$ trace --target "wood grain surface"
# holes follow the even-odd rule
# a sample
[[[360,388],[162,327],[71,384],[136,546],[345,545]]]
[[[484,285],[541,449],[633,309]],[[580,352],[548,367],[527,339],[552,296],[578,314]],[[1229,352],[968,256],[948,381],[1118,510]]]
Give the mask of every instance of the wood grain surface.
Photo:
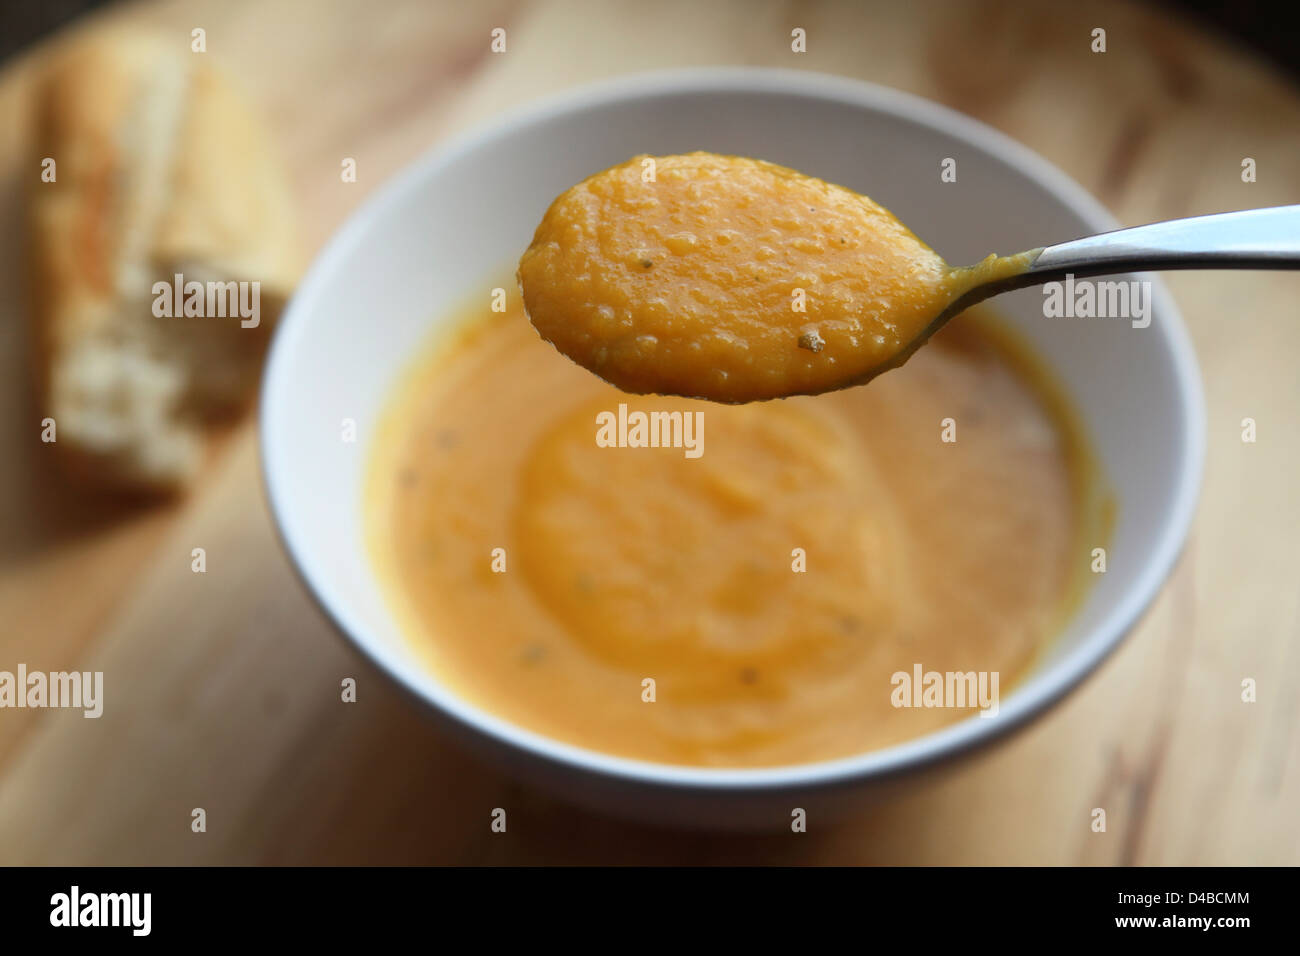
[[[1209,404],[1207,473],[1195,527],[1181,563],[1139,629],[1080,690],[1023,734],[949,774],[835,826],[812,820],[807,834],[726,836],[664,831],[591,816],[521,786],[465,756],[335,634],[295,577],[275,537],[263,496],[251,421],[223,440],[199,487],[182,502],[155,508],[107,506],[63,485],[45,467],[26,351],[21,185],[40,171],[26,144],[27,97],[42,50],[34,49],[0,73],[0,449],[0,668],[104,670],[106,711],[98,721],[70,711],[0,710],[0,863],[871,863],[1300,864],[1300,374],[1300,274],[1210,273],[1168,276],[1200,355]],[[234,67],[268,113],[293,177],[307,238],[313,250],[389,175],[453,133],[546,93],[618,73],[678,65],[763,64],[839,73],[899,88],[951,105],[1022,140],[1073,175],[1127,223],[1300,201],[1300,92],[1252,56],[1145,6],[967,1],[910,3],[638,2],[344,2],[199,0],[112,6],[96,20],[152,23],[186,43],[193,26],[206,29],[209,54]],[[508,834],[489,833],[489,812],[500,805],[511,814]],[[340,705],[339,681],[349,675],[359,681],[359,703]],[[489,53],[489,30],[507,28],[508,53]],[[357,158],[359,182],[340,183],[342,157]],[[207,574],[190,573],[190,550],[207,549]],[[1090,53],[1089,32],[1108,30],[1108,52]],[[1107,833],[1089,829],[1092,807],[1108,809]],[[207,833],[190,832],[191,808],[206,808]],[[807,53],[790,52],[791,28],[807,30]],[[1242,418],[1258,421],[1258,442],[1241,442]],[[1258,182],[1241,182],[1242,158],[1257,160]],[[1241,680],[1258,681],[1258,702],[1242,703]]]

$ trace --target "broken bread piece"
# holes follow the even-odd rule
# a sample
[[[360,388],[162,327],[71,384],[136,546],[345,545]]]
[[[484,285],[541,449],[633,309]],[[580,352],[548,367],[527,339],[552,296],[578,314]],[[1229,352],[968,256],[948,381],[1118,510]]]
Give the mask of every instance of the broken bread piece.
[[[31,287],[43,417],[53,418],[59,455],[75,472],[98,484],[149,492],[175,491],[194,477],[202,462],[207,426],[244,409],[254,393],[271,329],[294,285],[300,268],[290,192],[271,148],[267,132],[237,90],[204,54],[191,53],[184,42],[137,32],[111,31],[72,40],[54,53],[36,103],[38,157],[53,175],[35,182],[30,199]]]

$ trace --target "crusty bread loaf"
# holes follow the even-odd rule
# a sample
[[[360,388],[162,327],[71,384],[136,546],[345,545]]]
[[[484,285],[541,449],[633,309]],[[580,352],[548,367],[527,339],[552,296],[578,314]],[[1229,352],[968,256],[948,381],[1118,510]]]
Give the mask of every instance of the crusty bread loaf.
[[[268,335],[297,277],[299,267],[290,196],[264,130],[239,94],[204,54],[190,53],[185,37],[165,39],[150,34],[115,31],[72,40],[54,54],[39,95],[35,141],[39,159],[55,160],[55,181],[33,183],[30,206],[32,298],[44,417],[54,418],[59,456],[96,483],[150,491],[174,491],[193,477],[201,465],[205,425],[243,409],[254,391]],[[256,325],[237,316],[157,315],[155,283],[172,284],[179,273],[185,282],[258,282],[261,309]]]

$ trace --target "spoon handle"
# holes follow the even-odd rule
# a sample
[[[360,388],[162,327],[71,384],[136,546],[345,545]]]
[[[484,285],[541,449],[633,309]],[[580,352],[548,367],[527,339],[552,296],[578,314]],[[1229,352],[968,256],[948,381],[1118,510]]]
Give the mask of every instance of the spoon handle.
[[[1036,284],[1069,274],[1091,276],[1131,271],[1195,269],[1300,269],[1300,205],[1239,211],[1161,222],[1086,237],[1042,248],[1025,274],[1026,284]]]

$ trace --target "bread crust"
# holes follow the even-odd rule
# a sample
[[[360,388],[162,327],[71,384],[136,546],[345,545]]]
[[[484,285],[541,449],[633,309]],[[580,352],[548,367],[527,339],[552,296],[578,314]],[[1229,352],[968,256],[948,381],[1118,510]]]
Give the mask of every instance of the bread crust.
[[[53,51],[37,95],[35,141],[39,158],[55,160],[55,180],[34,182],[29,203],[31,299],[42,416],[55,419],[58,455],[78,475],[102,485],[152,492],[177,490],[193,479],[201,467],[207,425],[241,411],[252,397],[270,331],[300,272],[291,194],[265,128],[239,91],[205,54],[191,53],[183,42],[135,31],[114,30],[76,38]],[[260,316],[255,327],[235,316],[156,316],[154,283],[172,284],[178,272],[186,280],[255,283],[260,287]]]

